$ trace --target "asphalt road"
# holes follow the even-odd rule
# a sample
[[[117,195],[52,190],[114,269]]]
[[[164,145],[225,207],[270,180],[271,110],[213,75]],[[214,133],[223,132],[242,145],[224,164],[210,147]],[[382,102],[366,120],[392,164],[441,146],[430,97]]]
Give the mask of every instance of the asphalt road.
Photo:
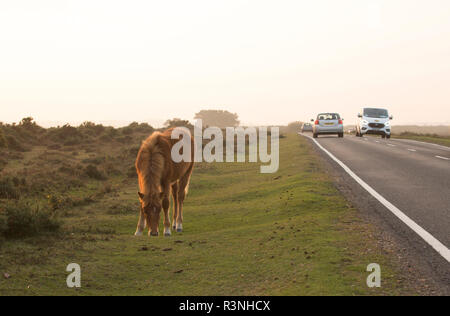
[[[346,134],[343,139],[332,136],[318,136],[317,142],[342,162],[371,187],[439,241],[448,248],[450,247],[450,148],[433,144],[419,142],[410,140],[390,139],[384,139],[368,136],[361,138]],[[439,269],[448,271],[443,273],[448,276],[450,269],[450,264],[441,257]],[[423,257],[430,257],[430,252],[435,251],[431,248],[422,253]],[[343,169],[333,161],[332,165],[338,169]],[[369,195],[369,192],[361,191],[358,195]],[[411,238],[410,242],[417,243],[417,238]],[[380,203],[378,209],[384,208]],[[395,225],[403,225],[400,221]],[[409,231],[405,224],[405,231]],[[355,186],[359,184],[353,181]],[[409,234],[415,234],[411,230]]]

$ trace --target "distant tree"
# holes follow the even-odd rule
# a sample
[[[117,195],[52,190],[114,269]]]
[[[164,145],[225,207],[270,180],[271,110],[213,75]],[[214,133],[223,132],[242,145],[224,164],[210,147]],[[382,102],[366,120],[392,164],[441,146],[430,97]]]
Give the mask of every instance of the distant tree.
[[[37,125],[35,123],[33,118],[31,117],[25,117],[27,118],[23,118],[19,124],[19,126],[27,128],[31,128]]]
[[[234,127],[239,126],[240,122],[237,114],[222,110],[202,110],[195,114],[195,119],[202,119],[204,126],[212,126],[221,128],[230,127]]]
[[[193,128],[193,125],[187,120],[183,120],[179,118],[173,118],[175,119],[167,120],[164,124],[164,125],[166,128],[179,127],[185,127],[191,129]]]

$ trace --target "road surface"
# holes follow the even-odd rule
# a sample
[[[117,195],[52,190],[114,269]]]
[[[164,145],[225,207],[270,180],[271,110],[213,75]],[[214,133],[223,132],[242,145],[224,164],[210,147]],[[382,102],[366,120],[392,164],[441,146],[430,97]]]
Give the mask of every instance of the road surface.
[[[320,136],[316,140],[319,144],[333,155],[384,198],[395,206],[438,241],[448,250],[450,246],[450,148],[433,144],[401,139],[384,139],[368,136],[361,138],[346,134],[343,139],[332,136]],[[438,269],[441,276],[445,278],[445,282],[450,282],[450,264],[447,257],[440,256],[430,245],[425,243],[417,247],[418,238],[411,237],[408,242],[416,244],[411,246],[419,250],[419,256],[428,261],[433,257],[431,265]],[[411,235],[417,234],[398,218],[391,217],[390,221],[399,221],[394,225],[403,226],[404,231]],[[331,160],[333,167],[342,171],[342,167],[335,161]],[[388,209],[380,204],[376,207],[389,213]],[[369,195],[368,191],[360,191],[361,198],[368,198],[361,195]],[[353,185],[360,185],[352,179]]]

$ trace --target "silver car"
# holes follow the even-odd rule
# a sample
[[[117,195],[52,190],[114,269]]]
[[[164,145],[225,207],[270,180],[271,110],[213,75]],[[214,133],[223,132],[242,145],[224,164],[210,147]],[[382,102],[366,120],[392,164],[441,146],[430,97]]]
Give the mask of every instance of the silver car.
[[[344,137],[344,133],[343,120],[338,113],[322,113],[318,115],[316,120],[310,120],[314,122],[313,129],[313,137],[316,138],[320,135],[324,135],[337,134],[340,138]]]
[[[301,128],[302,133],[307,132],[312,132],[313,130],[313,126],[309,123],[304,123],[302,126],[302,130]]]

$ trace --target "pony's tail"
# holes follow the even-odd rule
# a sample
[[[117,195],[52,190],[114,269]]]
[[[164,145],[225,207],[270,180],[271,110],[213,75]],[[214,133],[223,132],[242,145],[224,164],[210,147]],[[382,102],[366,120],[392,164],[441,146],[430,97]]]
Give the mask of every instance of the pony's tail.
[[[189,171],[189,175],[187,180],[187,184],[185,188],[185,195],[187,195],[188,194],[190,182],[193,169],[193,163],[190,167],[188,173]]]

